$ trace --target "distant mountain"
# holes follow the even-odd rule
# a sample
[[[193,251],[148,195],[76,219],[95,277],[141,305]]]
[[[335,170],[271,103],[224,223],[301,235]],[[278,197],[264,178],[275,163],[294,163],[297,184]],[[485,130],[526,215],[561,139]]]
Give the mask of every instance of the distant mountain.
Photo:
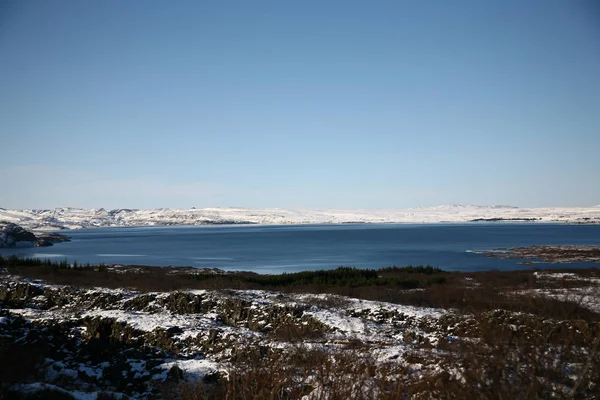
[[[488,221],[529,221],[579,223],[600,223],[600,207],[578,208],[520,208],[508,206],[445,205],[444,206],[404,209],[376,210],[366,209],[274,209],[240,208],[156,209],[152,210],[124,209],[107,210],[103,209],[60,208],[37,210],[10,210],[0,209],[0,220],[16,223],[33,231],[104,227],[151,226],[182,225],[231,224],[326,224],[349,223],[422,223]]]

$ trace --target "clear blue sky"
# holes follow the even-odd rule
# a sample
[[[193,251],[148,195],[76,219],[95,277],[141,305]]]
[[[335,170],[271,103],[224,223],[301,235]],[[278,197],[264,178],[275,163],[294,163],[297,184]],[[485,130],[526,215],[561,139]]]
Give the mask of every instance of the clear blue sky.
[[[131,208],[228,206],[338,208],[399,208],[445,204],[506,204],[526,207],[547,206],[583,206],[600,204],[600,7],[596,1],[347,1],[32,1],[4,0],[0,5],[0,208],[48,208],[57,206]]]

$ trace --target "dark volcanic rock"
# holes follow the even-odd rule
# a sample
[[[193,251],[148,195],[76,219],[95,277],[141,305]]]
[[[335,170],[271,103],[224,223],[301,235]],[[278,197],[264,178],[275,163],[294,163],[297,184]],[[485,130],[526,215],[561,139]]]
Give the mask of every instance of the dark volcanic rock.
[[[212,304],[208,305],[204,304],[202,297],[190,293],[180,292],[174,292],[164,299],[161,299],[165,308],[174,313],[181,314],[190,314],[206,312],[211,308]]]
[[[15,306],[21,306],[25,304],[35,297],[44,294],[44,290],[38,286],[23,282],[14,283],[12,282],[8,285],[0,285],[0,301],[4,302],[5,304]]]
[[[13,247],[42,247],[51,246],[55,243],[65,242],[70,240],[67,236],[53,233],[44,233],[38,236],[16,224],[4,221],[0,221],[0,248]]]

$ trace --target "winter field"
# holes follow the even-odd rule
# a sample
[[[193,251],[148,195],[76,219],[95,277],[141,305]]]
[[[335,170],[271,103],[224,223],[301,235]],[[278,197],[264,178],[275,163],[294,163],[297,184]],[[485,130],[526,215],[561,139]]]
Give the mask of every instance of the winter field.
[[[272,276],[183,268],[85,267],[3,259],[0,277],[0,397],[33,396],[76,399],[180,398],[185,399],[333,399],[597,398],[600,393],[600,277],[597,269],[575,270],[451,273],[429,267],[393,268],[371,271],[344,269]]]

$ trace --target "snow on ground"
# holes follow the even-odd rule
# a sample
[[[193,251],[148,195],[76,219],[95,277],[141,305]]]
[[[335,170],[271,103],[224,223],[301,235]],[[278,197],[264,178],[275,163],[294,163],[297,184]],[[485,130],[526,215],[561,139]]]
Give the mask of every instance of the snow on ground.
[[[289,318],[299,324],[308,324],[306,319],[314,318],[325,327],[324,335],[303,342],[307,348],[343,348],[344,344],[356,340],[370,345],[375,358],[383,362],[396,359],[415,347],[413,341],[405,341],[407,332],[428,338],[430,344],[435,345],[435,329],[425,333],[419,328],[428,323],[435,324],[435,320],[448,312],[442,310],[413,307],[337,296],[293,294],[256,290],[231,290],[223,291],[195,290],[159,293],[142,293],[120,289],[79,289],[66,286],[47,285],[26,281],[44,294],[33,295],[19,308],[6,308],[0,322],[2,326],[13,323],[11,316],[22,316],[27,322],[15,343],[25,343],[36,325],[47,328],[68,321],[70,338],[80,344],[101,332],[100,322],[108,324],[114,335],[125,342],[147,340],[170,349],[178,349],[176,354],[158,356],[150,354],[145,358],[133,355],[116,362],[97,362],[67,350],[65,358],[46,358],[39,369],[46,383],[23,385],[19,390],[30,393],[52,389],[60,395],[68,393],[77,399],[96,399],[95,387],[84,382],[101,382],[115,374],[138,383],[138,396],[148,399],[151,382],[165,382],[180,371],[188,382],[197,382],[214,373],[226,373],[230,357],[239,349],[265,347],[282,350],[293,349],[297,344],[274,338],[266,327],[266,318],[275,323]],[[195,299],[210,305],[205,312],[189,313],[185,308],[173,310],[173,300],[194,303]],[[63,293],[70,301],[68,305],[46,307],[45,297],[51,297]],[[225,320],[223,313],[241,305],[242,320]],[[69,391],[54,385],[72,381]],[[251,325],[247,322],[265,318],[265,324]],[[15,291],[14,281],[4,283]]]
[[[217,314],[212,312],[201,314],[177,314],[165,311],[159,312],[150,312],[119,310],[94,310],[81,313],[81,317],[87,317],[114,318],[116,321],[123,322],[135,329],[145,332],[151,332],[157,329],[176,329],[178,333],[174,334],[173,337],[180,340],[196,337],[205,333],[214,328],[218,328],[225,334],[236,332],[241,333],[248,338],[259,336],[257,332],[245,328],[224,326]],[[21,309],[14,312],[26,317],[41,319],[50,319],[50,316],[37,313],[25,312]]]
[[[600,289],[599,285],[594,287],[564,289],[534,289],[527,291],[520,291],[519,294],[531,294],[558,299],[562,301],[570,301],[578,303],[596,313],[600,313]]]
[[[185,372],[189,381],[199,381],[207,375],[222,369],[221,365],[215,362],[205,359],[193,359],[189,360],[181,360],[163,363],[160,367],[164,369],[163,373],[154,376],[155,379],[164,380],[166,379],[168,371],[175,366]]]
[[[537,271],[533,273],[537,280],[572,280],[577,281],[588,282],[600,285],[600,278],[595,278],[585,277],[572,272],[567,273],[563,272],[549,272],[545,271],[543,272]]]
[[[563,301],[572,301],[578,303],[596,313],[600,313],[600,278],[594,277],[586,277],[573,273],[551,272],[533,272],[536,279],[542,281],[576,281],[587,284],[589,286],[564,288],[538,289],[532,289],[517,292],[520,294],[530,294],[553,298]]]
[[[113,318],[120,322],[124,322],[133,328],[146,332],[151,332],[158,328],[162,328],[167,329],[177,327],[186,331],[193,330],[204,331],[220,324],[214,318],[206,317],[202,315],[195,314],[189,315],[181,315],[164,312],[157,313],[137,311],[115,310],[94,310],[92,311],[87,311],[81,314],[82,317],[90,317]]]
[[[466,222],[479,219],[534,219],[541,222],[567,222],[600,223],[600,206],[573,208],[521,208],[502,206],[491,206],[449,205],[447,206],[403,209],[266,209],[240,208],[166,209],[141,210],[133,209],[117,209],[113,210],[97,209],[62,208],[43,210],[8,210],[0,209],[0,219],[18,224],[29,229],[44,230],[73,229],[95,227],[222,224],[235,223],[268,224],[325,224],[348,223],[415,223]]]
[[[69,394],[78,399],[96,399],[100,388],[122,391],[135,398],[153,398],[153,388],[176,377],[192,382],[212,379],[219,374],[226,374],[236,358],[246,350],[275,350],[286,356],[298,348],[298,337],[278,335],[277,328],[309,326],[317,335],[301,336],[302,350],[321,349],[334,359],[340,351],[356,349],[358,355],[371,358],[381,365],[389,363],[402,367],[402,376],[420,377],[448,371],[451,377],[460,378],[461,372],[452,364],[446,368],[444,357],[452,343],[471,341],[466,325],[477,324],[472,317],[451,310],[417,307],[324,294],[296,294],[257,290],[192,290],[173,292],[142,293],[123,289],[84,289],[66,286],[47,285],[4,275],[0,279],[0,289],[15,296],[16,301],[0,309],[0,333],[13,339],[15,345],[25,345],[42,337],[57,350],[45,355],[38,372],[46,381],[16,387],[21,391],[33,393],[51,389],[61,395]],[[536,279],[547,282],[580,280],[590,285],[566,289],[551,289],[560,285],[546,285],[551,288],[535,291],[537,295],[562,298],[582,293],[582,304],[600,312],[600,278],[584,277],[571,273],[535,272]],[[485,316],[499,315],[494,321],[503,324],[507,312],[497,310]],[[505,323],[512,329],[512,319]]]
[[[325,325],[330,331],[328,337],[332,340],[358,339],[370,343],[390,344],[401,339],[408,328],[428,338],[431,342],[435,342],[434,334],[426,334],[416,327],[423,322],[433,322],[449,312],[442,309],[422,308],[375,301],[363,300],[331,295],[287,294],[276,292],[256,290],[232,290],[225,292],[213,292],[205,290],[190,290],[184,292],[197,296],[203,296],[221,301],[233,298],[250,302],[249,310],[260,310],[269,307],[281,307],[299,305],[307,307],[303,315],[312,317]],[[99,288],[81,291],[82,296],[93,297],[100,294],[110,294],[121,299],[111,304],[82,311],[80,307],[55,307],[46,310],[34,307],[14,308],[9,311],[32,321],[63,320],[90,317],[110,318],[125,323],[134,329],[145,332],[151,332],[157,329],[177,329],[175,337],[182,340],[207,332],[216,327],[225,334],[237,333],[250,338],[261,338],[261,333],[242,327],[235,327],[224,325],[219,314],[213,311],[194,314],[181,314],[170,312],[156,305],[157,299],[164,298],[170,293],[149,293],[156,299],[147,305],[153,311],[135,311],[127,309],[127,302],[141,294],[123,289],[104,289]],[[60,290],[62,286],[31,284],[46,288]],[[321,304],[333,301],[334,307]]]
[[[48,396],[48,390],[50,390],[56,394],[56,398],[63,396],[68,399],[73,398],[76,400],[96,400],[99,396],[99,392],[91,392],[69,391],[63,389],[57,386],[49,384],[36,382],[36,383],[24,384],[20,385],[19,391],[25,395],[29,395],[33,396],[37,393],[43,393]],[[115,393],[113,398],[117,399],[126,398],[118,393]],[[103,396],[107,396],[105,392]]]
[[[388,345],[402,339],[408,329],[426,339],[433,345],[437,342],[436,333],[427,333],[416,327],[424,322],[435,325],[435,320],[448,313],[448,310],[401,305],[377,301],[364,300],[324,294],[316,295],[301,294],[294,296],[295,301],[311,303],[317,300],[317,304],[333,300],[334,306],[327,309],[314,307],[307,313],[333,329],[332,338],[344,339],[351,338],[372,343],[376,342]]]

